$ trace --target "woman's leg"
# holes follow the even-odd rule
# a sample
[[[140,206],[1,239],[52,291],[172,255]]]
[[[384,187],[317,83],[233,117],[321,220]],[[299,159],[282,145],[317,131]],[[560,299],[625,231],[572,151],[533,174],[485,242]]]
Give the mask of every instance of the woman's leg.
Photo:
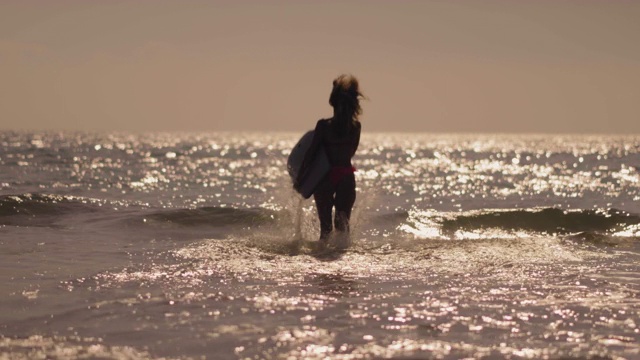
[[[334,203],[334,190],[327,176],[318,186],[314,194],[314,198],[320,222],[320,240],[327,242],[332,229],[332,224],[331,220],[332,214],[332,210]]]
[[[356,196],[355,186],[356,187],[354,174],[346,174],[337,185],[334,203],[336,208],[335,219],[335,227],[337,231],[345,232],[349,232],[349,224],[352,208],[355,202]]]

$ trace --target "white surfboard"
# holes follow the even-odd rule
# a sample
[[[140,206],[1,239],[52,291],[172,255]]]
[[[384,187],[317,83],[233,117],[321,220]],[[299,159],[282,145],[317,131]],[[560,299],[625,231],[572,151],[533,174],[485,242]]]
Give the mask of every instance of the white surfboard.
[[[306,199],[312,195],[318,185],[330,170],[331,166],[325,152],[323,147],[320,146],[310,166],[304,175],[301,182],[296,190]],[[287,164],[289,174],[293,182],[295,182],[303,162],[305,156],[313,140],[314,131],[313,130],[306,133],[298,142],[294,147],[289,155]]]

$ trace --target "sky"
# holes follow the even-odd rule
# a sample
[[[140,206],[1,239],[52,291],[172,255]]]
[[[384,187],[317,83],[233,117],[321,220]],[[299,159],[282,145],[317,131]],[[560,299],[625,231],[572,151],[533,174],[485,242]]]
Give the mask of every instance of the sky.
[[[640,1],[604,0],[534,0],[360,1],[302,0],[296,1],[238,0],[222,1],[80,0],[1,0],[0,5],[0,130],[56,130],[149,132],[170,131],[302,131],[312,128],[317,120],[333,114],[328,102],[332,80],[341,73],[355,74],[368,100],[363,102],[362,131],[449,133],[605,133],[640,134]]]

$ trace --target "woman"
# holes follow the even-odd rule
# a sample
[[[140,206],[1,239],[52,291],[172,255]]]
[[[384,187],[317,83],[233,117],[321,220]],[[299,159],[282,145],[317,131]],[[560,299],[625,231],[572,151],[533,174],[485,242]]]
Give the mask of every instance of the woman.
[[[331,218],[334,205],[335,207],[335,217],[334,222],[336,230],[342,232],[348,232],[351,212],[356,198],[354,168],[351,163],[351,159],[354,155],[359,144],[361,125],[358,118],[362,111],[359,102],[362,97],[357,79],[350,75],[341,75],[333,81],[333,87],[329,101],[334,113],[332,118],[319,120],[315,128],[312,144],[306,154],[299,174],[304,174],[322,145],[331,165],[331,169],[315,190],[314,195],[320,223],[320,241],[326,244],[333,229]],[[299,175],[297,184],[301,180]]]

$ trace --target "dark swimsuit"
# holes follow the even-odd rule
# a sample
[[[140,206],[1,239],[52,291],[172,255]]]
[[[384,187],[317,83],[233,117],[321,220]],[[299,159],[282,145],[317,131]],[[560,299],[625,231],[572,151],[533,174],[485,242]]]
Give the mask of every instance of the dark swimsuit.
[[[358,147],[360,136],[360,124],[356,123],[352,133],[342,138],[337,138],[331,133],[330,120],[319,120],[316,126],[314,137],[310,148],[305,156],[302,169],[312,162],[316,150],[322,145],[332,166],[328,174],[320,183],[314,193],[314,197],[320,222],[320,239],[326,242],[333,229],[332,219],[332,211],[335,206],[335,229],[341,232],[348,232],[350,216],[356,197],[356,186],[354,173],[356,169],[351,164],[351,159]]]
[[[320,238],[324,241],[328,240],[329,235],[332,231],[332,208],[335,208],[335,217],[334,222],[336,230],[343,232],[348,232],[351,212],[356,198],[354,173],[356,169],[351,165],[351,158],[354,154],[358,146],[360,134],[360,127],[354,128],[355,133],[344,136],[337,136],[333,133],[328,120],[318,122],[316,128],[322,136],[318,139],[323,145],[332,166],[326,178],[321,183],[314,194],[320,222],[321,231]]]

